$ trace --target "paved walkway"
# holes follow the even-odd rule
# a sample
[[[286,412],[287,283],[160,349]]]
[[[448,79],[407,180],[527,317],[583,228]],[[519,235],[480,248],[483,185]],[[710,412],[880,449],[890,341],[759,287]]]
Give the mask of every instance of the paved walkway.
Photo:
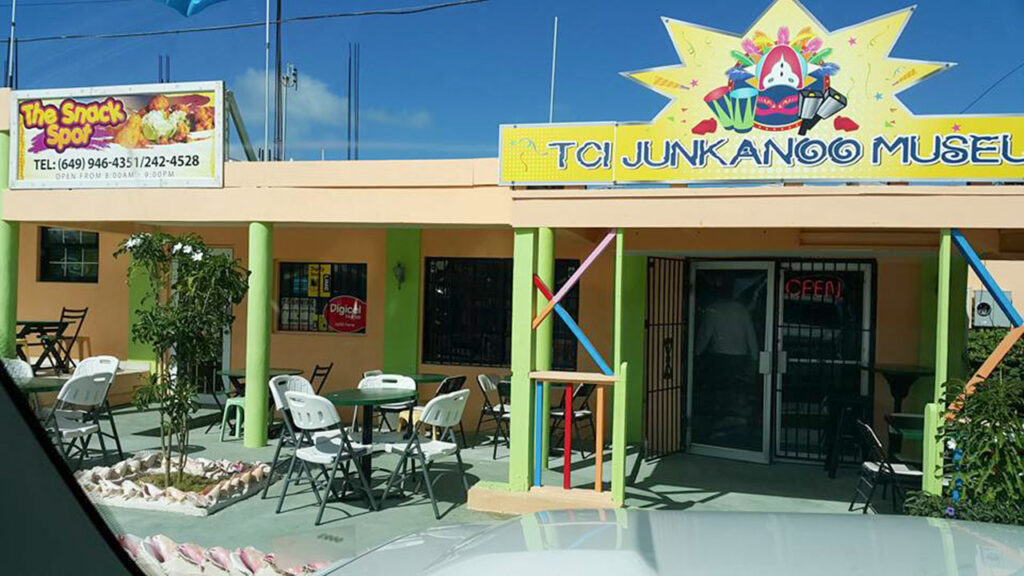
[[[231,548],[253,546],[265,552],[275,552],[285,565],[315,561],[333,561],[359,553],[403,534],[440,525],[501,522],[502,516],[468,511],[457,475],[440,476],[436,484],[442,512],[449,510],[440,521],[434,519],[429,500],[422,496],[390,499],[382,511],[370,514],[362,501],[329,504],[321,527],[314,527],[315,499],[309,491],[288,494],[282,514],[275,514],[276,498],[262,499],[257,495],[202,519],[152,511],[107,508],[101,510],[116,531],[143,536],[162,533],[179,542],[191,542],[207,547],[216,545]],[[841,470],[837,479],[829,480],[820,466],[793,464],[758,465],[681,454],[641,464],[635,485],[628,488],[626,505],[640,507],[727,511],[844,512],[856,478],[854,469]],[[240,440],[219,441],[219,428],[203,433],[213,414],[204,410],[197,422],[204,423],[191,431],[192,453],[210,459],[271,460],[274,446],[246,450]],[[116,418],[126,452],[159,449],[159,438],[155,429],[156,414],[127,407],[117,410]],[[464,451],[471,484],[479,480],[504,481],[507,477],[507,449],[499,448],[497,460],[493,460],[490,445]],[[576,486],[590,486],[594,475],[591,454],[585,461],[574,455],[573,481]],[[545,484],[561,485],[561,458],[553,458],[544,478]],[[390,455],[377,455],[373,465],[389,470],[398,459]],[[279,484],[270,488],[271,497],[279,495]],[[386,470],[374,475],[380,481],[386,480]],[[635,456],[630,454],[628,465],[635,465]],[[604,475],[610,478],[610,463]]]

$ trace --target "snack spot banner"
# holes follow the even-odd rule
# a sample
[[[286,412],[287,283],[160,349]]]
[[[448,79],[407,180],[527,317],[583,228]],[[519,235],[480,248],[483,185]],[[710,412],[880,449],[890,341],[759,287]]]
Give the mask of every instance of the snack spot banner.
[[[220,81],[60,90],[12,91],[11,118],[17,120],[15,141],[10,149],[10,188],[206,187],[222,187],[224,129],[222,99],[223,89]]]
[[[1019,181],[1024,179],[1024,116],[914,115],[898,97],[902,91],[953,65],[889,57],[890,52],[914,11],[911,7],[838,30],[828,30],[797,0],[777,0],[741,35],[667,18],[663,20],[681,63],[623,74],[670,101],[651,122],[615,122],[580,124],[502,125],[500,135],[500,182],[505,185],[617,184],[716,181]]]

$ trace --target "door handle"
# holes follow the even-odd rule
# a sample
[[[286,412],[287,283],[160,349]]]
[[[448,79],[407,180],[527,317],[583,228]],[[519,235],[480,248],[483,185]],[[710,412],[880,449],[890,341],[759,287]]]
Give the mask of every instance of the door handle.
[[[788,367],[788,353],[782,349],[777,352],[778,364],[778,370],[777,370],[779,374],[786,374]]]
[[[763,375],[771,373],[771,354],[768,350],[759,352],[758,361],[759,365],[758,369],[758,373]]]

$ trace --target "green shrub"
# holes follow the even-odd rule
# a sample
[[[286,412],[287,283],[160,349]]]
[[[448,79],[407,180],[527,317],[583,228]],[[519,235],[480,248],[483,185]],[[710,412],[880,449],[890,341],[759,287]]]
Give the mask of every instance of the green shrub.
[[[979,384],[967,398],[959,398],[964,392],[964,382],[950,382],[947,386],[947,405],[963,405],[959,411],[946,417],[940,429],[939,439],[943,446],[946,476],[950,478],[949,484],[943,487],[941,495],[915,493],[908,498],[905,508],[909,515],[937,516],[1024,525],[1024,379],[992,376],[988,381]],[[1008,365],[1006,369],[1019,369],[1019,365]]]

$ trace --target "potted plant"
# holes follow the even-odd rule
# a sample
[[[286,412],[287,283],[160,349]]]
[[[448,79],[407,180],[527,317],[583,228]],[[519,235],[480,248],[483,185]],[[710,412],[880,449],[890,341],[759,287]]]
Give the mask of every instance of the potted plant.
[[[188,490],[197,488],[198,478],[188,478],[184,472],[192,417],[198,409],[197,401],[199,367],[220,360],[223,333],[234,320],[233,307],[241,302],[248,289],[248,272],[235,260],[226,255],[213,253],[196,233],[177,236],[158,232],[133,235],[120,244],[115,256],[128,255],[128,278],[146,282],[147,290],[131,330],[133,338],[152,347],[157,368],[136,391],[133,402],[140,408],[154,407],[159,415],[159,429],[164,468],[162,484]],[[172,478],[172,452],[177,452],[176,475]]]

